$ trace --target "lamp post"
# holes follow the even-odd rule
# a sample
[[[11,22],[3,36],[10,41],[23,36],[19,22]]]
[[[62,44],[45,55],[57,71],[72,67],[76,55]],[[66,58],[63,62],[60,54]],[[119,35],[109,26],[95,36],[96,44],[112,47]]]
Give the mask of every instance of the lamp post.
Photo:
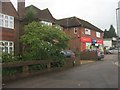
[[[120,8],[117,8],[116,11],[116,18],[117,30],[118,35],[117,40],[118,53],[118,61],[120,56],[119,53],[119,37],[120,39],[119,35],[119,31],[118,24],[119,26],[118,21],[119,18],[118,17],[118,12]],[[119,17],[120,17],[120,16],[119,15]],[[120,22],[119,21],[119,23],[120,23]]]

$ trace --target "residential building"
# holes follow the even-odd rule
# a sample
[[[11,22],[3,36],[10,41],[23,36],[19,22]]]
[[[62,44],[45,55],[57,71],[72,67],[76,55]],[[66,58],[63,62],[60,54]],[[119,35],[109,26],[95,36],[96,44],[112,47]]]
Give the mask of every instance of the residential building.
[[[71,49],[76,52],[76,51],[80,52],[78,51],[83,51],[91,48],[91,46],[103,46],[103,31],[90,23],[84,20],[80,19],[76,17],[72,17],[68,18],[62,19],[56,21],[56,23],[60,25],[62,28],[63,26],[63,30],[69,37],[70,35],[70,39],[68,43],[69,43],[69,49]]]
[[[45,24],[47,25],[51,25],[55,24],[55,19],[50,12],[48,8],[47,8],[43,10],[41,10],[33,5],[31,5],[27,7],[26,6],[25,11],[26,15],[29,10],[33,10],[34,11],[36,15],[35,16],[35,20]]]
[[[24,18],[24,14],[25,2],[24,0],[19,0],[17,1],[18,5],[18,11],[16,11],[15,7],[13,5],[10,1],[11,0],[7,0],[7,2],[3,0],[0,3],[0,4],[2,8],[2,12],[0,12],[0,33],[1,31],[0,36],[0,51],[3,52],[17,54],[21,53],[20,52],[20,36],[22,29],[21,27],[23,18]]]

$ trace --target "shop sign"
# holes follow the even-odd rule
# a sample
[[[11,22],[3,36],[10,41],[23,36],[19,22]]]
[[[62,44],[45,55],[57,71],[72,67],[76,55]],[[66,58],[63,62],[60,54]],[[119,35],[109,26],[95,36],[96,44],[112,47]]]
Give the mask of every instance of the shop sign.
[[[81,42],[92,42],[92,39],[91,38],[81,37]]]
[[[97,40],[97,44],[103,44],[103,40]]]
[[[94,39],[92,39],[92,44],[96,44],[96,40]]]

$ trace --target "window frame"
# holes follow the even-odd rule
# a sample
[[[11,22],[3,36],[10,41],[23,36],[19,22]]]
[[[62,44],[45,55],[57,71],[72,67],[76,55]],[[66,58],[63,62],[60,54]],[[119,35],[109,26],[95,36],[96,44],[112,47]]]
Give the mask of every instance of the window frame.
[[[77,28],[74,28],[74,34],[77,34],[78,31]]]
[[[101,33],[100,32],[96,32],[96,37],[98,38],[102,37],[100,35]]]
[[[91,35],[91,30],[87,28],[85,28],[85,35]]]
[[[12,41],[0,41],[1,44],[0,47],[3,53],[4,52],[9,53],[14,52],[14,42]],[[12,51],[10,51],[11,49],[9,48],[12,48]],[[11,43],[11,44],[10,45],[10,43]]]
[[[7,15],[2,13],[0,13],[0,27],[9,28],[10,29],[14,29],[14,17],[12,16]]]

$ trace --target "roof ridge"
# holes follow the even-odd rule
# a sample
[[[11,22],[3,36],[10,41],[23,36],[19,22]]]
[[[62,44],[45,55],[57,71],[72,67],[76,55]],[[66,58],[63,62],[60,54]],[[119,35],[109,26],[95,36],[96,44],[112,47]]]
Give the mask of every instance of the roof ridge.
[[[26,8],[33,7],[41,11],[42,11],[42,10],[32,4],[30,5],[24,8]]]

